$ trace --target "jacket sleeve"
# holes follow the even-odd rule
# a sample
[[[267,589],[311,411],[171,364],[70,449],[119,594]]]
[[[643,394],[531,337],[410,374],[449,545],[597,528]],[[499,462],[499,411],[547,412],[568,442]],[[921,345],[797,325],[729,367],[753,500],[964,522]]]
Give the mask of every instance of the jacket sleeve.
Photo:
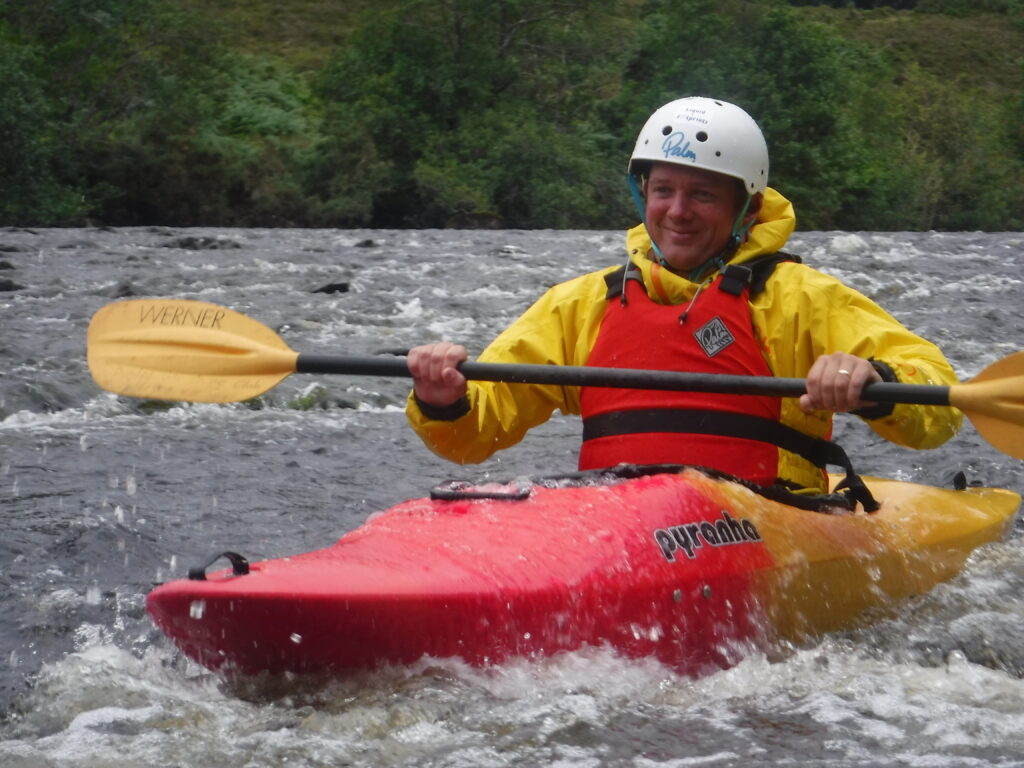
[[[469,410],[459,418],[450,421],[427,418],[411,393],[405,409],[409,423],[429,448],[440,456],[459,463],[480,463],[497,451],[518,443],[529,429],[547,421],[556,409],[568,414],[579,414],[579,387],[469,381],[467,394]],[[590,274],[553,287],[490,344],[478,358],[479,362],[572,365],[584,365],[603,314],[605,285],[602,272]]]
[[[763,314],[765,345],[771,367],[777,376],[804,378],[818,356],[839,351],[876,360],[890,366],[900,383],[948,386],[957,383],[957,376],[937,346],[912,332],[870,299],[833,278],[800,264],[783,264],[778,267],[768,289],[755,302],[755,309],[760,308]],[[962,413],[951,407],[897,404],[889,415],[867,421],[874,431],[885,439],[904,446],[921,449],[937,447],[957,433],[962,421]]]

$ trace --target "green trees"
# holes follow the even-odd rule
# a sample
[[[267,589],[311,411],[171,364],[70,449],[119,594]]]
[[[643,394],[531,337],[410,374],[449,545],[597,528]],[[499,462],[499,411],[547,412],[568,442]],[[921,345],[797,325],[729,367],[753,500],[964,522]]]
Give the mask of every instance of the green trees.
[[[635,220],[624,185],[624,167],[637,130],[654,107],[685,94],[710,95],[740,103],[761,122],[772,150],[772,184],[794,200],[802,229],[1024,228],[1024,71],[1020,56],[1024,11],[1020,0],[988,0],[981,5],[951,0],[919,0],[909,12],[896,3],[860,3],[841,11],[780,0],[434,0],[380,0],[347,21],[347,33],[328,51],[268,51],[256,30],[241,36],[239,22],[275,17],[254,0],[224,10],[192,0],[0,0],[0,224],[179,224],[419,227],[467,226],[620,228]],[[992,80],[950,56],[951,74],[892,47],[900,29],[921,29],[939,14],[992,47],[992,18],[999,19],[1002,51],[1019,62]],[[303,2],[303,17],[315,24],[319,7]],[[967,41],[949,52],[971,53]]]
[[[56,167],[63,152],[59,132],[54,125],[60,114],[57,105],[47,99],[44,80],[40,68],[40,55],[35,46],[18,43],[5,26],[0,26],[0,222],[15,223],[47,222],[69,220],[80,211],[77,191],[73,185],[57,180]]]
[[[294,169],[310,128],[301,111],[310,94],[305,81],[272,60],[238,54],[223,46],[225,32],[213,16],[163,0],[42,0],[38,2],[7,2],[0,32],[0,97],[3,146],[0,224],[61,224],[91,220],[119,224],[290,223],[303,220],[305,203],[289,193],[302,177]]]
[[[366,14],[352,39],[318,78],[318,92],[326,105],[317,192],[324,196],[340,190],[344,213],[355,223],[372,221],[385,226],[444,226],[450,223],[490,222],[511,227],[601,226],[616,205],[610,193],[613,166],[608,162],[614,142],[595,115],[601,91],[616,87],[616,62],[623,53],[600,49],[610,20],[602,2],[549,3],[531,0],[497,3],[486,0],[452,0],[428,4],[412,0]],[[342,181],[330,178],[330,168],[354,169],[355,175]]]

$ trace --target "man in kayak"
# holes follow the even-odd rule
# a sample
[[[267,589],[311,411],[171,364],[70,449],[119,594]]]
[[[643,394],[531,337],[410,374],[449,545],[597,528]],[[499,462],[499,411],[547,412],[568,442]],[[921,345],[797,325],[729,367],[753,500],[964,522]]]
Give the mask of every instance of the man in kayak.
[[[912,333],[865,296],[781,251],[796,224],[793,206],[768,185],[768,150],[760,129],[746,111],[726,102],[698,97],[676,100],[658,109],[642,128],[629,163],[628,181],[643,222],[627,233],[627,265],[593,272],[553,287],[482,352],[479,361],[610,367],[805,378],[807,393],[797,400],[772,397],[466,381],[455,366],[468,358],[465,347],[444,341],[411,349],[407,362],[415,384],[406,409],[410,424],[433,451],[458,463],[478,462],[519,441],[530,428],[546,421],[555,409],[584,416],[580,469],[651,463],[693,464],[726,472],[755,483],[811,492],[825,491],[833,412],[853,411],[888,441],[915,448],[935,448],[957,432],[962,417],[954,408],[866,403],[859,397],[866,383],[884,381],[951,386],[957,379],[938,347]]]

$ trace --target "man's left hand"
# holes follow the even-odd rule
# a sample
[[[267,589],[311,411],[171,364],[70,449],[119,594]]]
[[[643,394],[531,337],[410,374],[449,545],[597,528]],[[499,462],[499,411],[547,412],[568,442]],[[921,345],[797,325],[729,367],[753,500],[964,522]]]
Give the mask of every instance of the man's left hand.
[[[806,393],[799,398],[799,407],[806,413],[817,411],[844,412],[872,405],[872,403],[861,400],[860,396],[866,384],[883,380],[879,374],[868,360],[844,353],[837,352],[830,355],[822,355],[817,359],[806,377]]]

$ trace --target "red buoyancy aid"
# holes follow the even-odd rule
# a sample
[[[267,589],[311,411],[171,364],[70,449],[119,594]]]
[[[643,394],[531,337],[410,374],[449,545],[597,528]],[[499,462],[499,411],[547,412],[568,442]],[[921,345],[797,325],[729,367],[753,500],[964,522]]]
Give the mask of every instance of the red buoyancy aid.
[[[717,469],[766,486],[777,482],[778,448],[766,435],[780,423],[781,400],[777,397],[588,387],[581,391],[581,411],[584,423],[584,437],[579,459],[580,470],[608,467],[621,463],[656,464],[689,464]],[[689,305],[662,305],[651,300],[638,277],[626,281],[624,301],[609,300],[594,347],[587,360],[587,366],[633,368],[760,376],[773,375],[760,349],[752,324],[749,302],[749,286],[723,288],[722,274]]]

